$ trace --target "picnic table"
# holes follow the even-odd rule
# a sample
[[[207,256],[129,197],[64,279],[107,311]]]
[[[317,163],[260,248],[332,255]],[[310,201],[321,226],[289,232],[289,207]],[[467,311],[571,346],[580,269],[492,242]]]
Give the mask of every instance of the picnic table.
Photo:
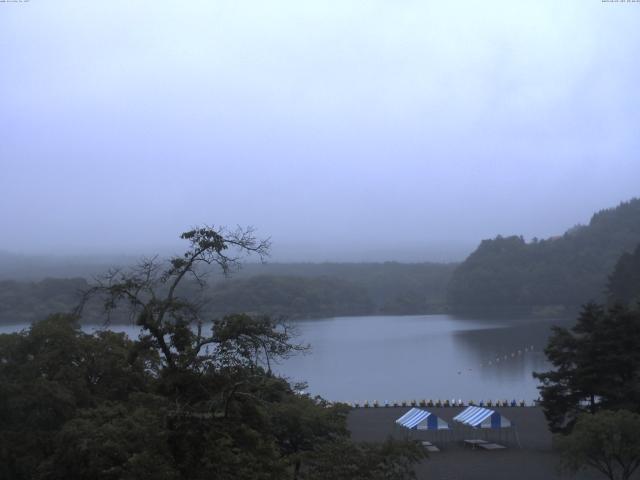
[[[484,444],[487,444],[488,442],[484,440],[480,439],[465,439],[464,442],[465,446],[469,446],[473,449],[475,449]]]
[[[484,443],[478,445],[479,447],[484,449],[486,450],[490,450],[505,449],[506,447],[502,445],[494,443]]]

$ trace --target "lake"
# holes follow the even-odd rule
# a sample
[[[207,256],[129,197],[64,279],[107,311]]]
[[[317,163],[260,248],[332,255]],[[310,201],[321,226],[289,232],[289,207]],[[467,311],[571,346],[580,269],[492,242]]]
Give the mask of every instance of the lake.
[[[531,375],[533,371],[544,371],[550,368],[543,351],[553,324],[567,325],[567,320],[532,320],[514,319],[492,320],[454,317],[449,315],[428,315],[424,316],[384,316],[335,318],[300,322],[296,323],[301,340],[311,344],[311,353],[286,360],[278,370],[295,381],[308,381],[310,393],[319,394],[330,400],[355,401],[391,401],[431,399],[458,399],[469,400],[524,399],[529,402],[538,397],[537,382]]]
[[[537,382],[530,374],[534,371],[543,371],[550,368],[543,353],[552,324],[568,325],[568,320],[539,320],[508,318],[495,319],[465,318],[448,315],[424,315],[420,316],[386,316],[342,317],[292,322],[298,335],[297,342],[311,344],[310,352],[283,361],[274,369],[294,382],[307,381],[309,394],[318,394],[332,401],[393,401],[431,399],[493,400],[500,399],[523,399],[529,402],[538,397]],[[113,325],[114,330],[125,331],[132,337],[137,336],[137,329],[132,326]],[[0,326],[0,333],[25,329],[24,325]],[[98,326],[84,326],[89,332]]]

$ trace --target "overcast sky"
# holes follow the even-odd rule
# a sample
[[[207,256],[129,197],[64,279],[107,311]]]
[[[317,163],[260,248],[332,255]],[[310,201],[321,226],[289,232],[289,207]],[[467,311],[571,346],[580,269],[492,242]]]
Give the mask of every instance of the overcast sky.
[[[261,235],[273,238],[273,260],[454,260],[462,257],[482,239],[511,234],[544,237],[558,234],[577,223],[587,223],[592,213],[640,194],[640,3],[604,3],[600,0],[460,1],[311,1],[70,1],[32,0],[27,3],[0,3],[0,249],[23,253],[148,253],[177,246],[177,234],[195,224],[254,225]]]

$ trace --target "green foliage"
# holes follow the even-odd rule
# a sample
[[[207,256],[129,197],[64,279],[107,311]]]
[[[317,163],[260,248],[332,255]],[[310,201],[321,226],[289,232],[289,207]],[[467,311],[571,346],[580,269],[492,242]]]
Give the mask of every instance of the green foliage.
[[[48,278],[38,282],[21,282],[9,280],[0,281],[0,323],[16,324],[23,323],[29,323],[34,320],[41,320],[53,312],[71,311],[77,304],[80,291],[89,288],[86,280],[82,278],[69,279],[55,278]]]
[[[312,398],[308,396],[293,396],[274,406],[272,426],[279,447],[290,459],[293,465],[294,479],[299,476],[301,467],[318,446],[345,441],[349,437],[346,428],[346,417],[348,410],[347,405],[339,405],[331,406],[325,401],[319,397]]]
[[[569,432],[580,413],[587,412],[593,413],[603,409],[619,409],[640,410],[640,312],[617,306],[608,310],[596,304],[588,304],[582,311],[575,326],[570,329],[555,327],[545,352],[554,367],[552,371],[534,374],[542,383],[539,388],[546,417],[552,430],[558,432]]]
[[[557,439],[562,453],[564,468],[573,473],[587,467],[593,468],[612,480],[628,480],[640,464],[640,415],[623,410],[614,412],[610,411],[602,411],[592,415],[585,414],[580,416],[571,435]]]
[[[134,359],[129,355],[134,344],[122,334],[106,332],[95,335],[88,335],[79,330],[76,317],[54,315],[19,334],[0,335],[0,463],[4,469],[2,478],[37,478],[37,468],[48,461],[60,430],[81,412],[94,408],[104,402],[126,402],[131,395],[149,387],[149,366],[158,358],[152,352]]]
[[[418,442],[406,441],[398,441],[390,438],[382,444],[370,444],[364,443],[356,444],[343,440],[322,445],[310,454],[309,469],[300,477],[306,480],[323,480],[327,479],[340,480],[386,480],[391,479],[404,480],[415,479],[413,464],[426,458],[426,451]]]
[[[457,310],[472,309],[494,309],[515,308],[529,310],[552,305],[556,306],[575,307],[589,301],[602,301],[607,279],[620,255],[635,248],[640,241],[640,199],[634,199],[615,208],[595,213],[588,226],[573,227],[562,236],[528,243],[520,236],[498,237],[493,240],[484,240],[480,245],[454,272],[448,290],[449,304]]]
[[[179,294],[191,303],[202,303],[202,313],[212,318],[239,312],[293,318],[320,318],[333,316],[382,314],[419,314],[446,311],[445,290],[455,264],[404,264],[389,262],[374,264],[247,264],[231,278],[223,279],[204,268],[202,273],[208,273],[213,281],[203,289],[195,279],[189,278],[180,283]],[[12,324],[27,323],[45,318],[52,311],[72,311],[79,301],[79,292],[89,289],[89,285],[85,279],[50,278],[37,282],[0,281],[0,323]],[[82,322],[101,323],[104,319],[101,304],[88,303],[83,310]],[[110,322],[125,323],[130,321],[127,309],[122,308],[111,311]],[[180,269],[187,265],[185,258],[180,256],[169,260],[169,268]]]
[[[456,264],[417,263],[413,264],[386,262],[382,263],[350,263],[246,264],[233,280],[214,283],[206,293],[216,300],[211,303],[213,314],[224,314],[238,311],[263,313],[277,316],[284,315],[294,318],[314,318],[330,316],[372,314],[415,314],[445,311],[446,287]]]
[[[217,344],[216,357],[218,364],[227,368],[240,366],[252,370],[262,366],[266,367],[267,374],[271,375],[271,358],[287,358],[291,353],[306,350],[304,346],[291,344],[287,324],[278,324],[267,316],[253,317],[246,314],[235,314],[214,322],[211,343]]]
[[[136,341],[106,330],[92,334],[81,332],[76,315],[54,315],[20,333],[0,335],[0,478],[9,480],[48,479],[110,480],[121,479],[215,479],[224,480],[298,478],[302,473],[321,478],[316,472],[326,467],[314,453],[336,443],[352,450],[359,464],[365,465],[365,447],[355,446],[348,441],[344,407],[296,393],[286,380],[272,374],[271,362],[306,348],[293,343],[287,326],[264,316],[230,315],[213,322],[207,332],[198,305],[182,295],[180,287],[187,278],[205,288],[199,265],[215,264],[226,273],[236,266],[240,253],[264,253],[265,243],[254,240],[250,230],[230,232],[204,227],[183,234],[190,246],[184,255],[159,264],[155,258],[144,260],[130,271],[111,271],[86,293],[83,300],[97,298],[108,312],[125,307],[142,331]],[[393,444],[374,451],[378,468],[388,479],[404,479],[419,456]]]
[[[246,279],[219,282],[210,292],[211,304],[218,314],[226,314],[239,311],[254,312],[297,318],[310,316],[321,317],[336,315],[365,315],[374,312],[373,303],[366,291],[361,287],[340,279],[325,277],[310,278],[287,276],[269,276],[262,275]]]
[[[113,405],[106,403],[95,408],[81,411],[78,416],[65,423],[53,440],[53,453],[38,467],[38,473],[42,478],[59,479],[77,478],[96,479],[177,479],[182,478],[170,460],[171,454],[168,444],[169,431],[165,430],[162,411],[141,406],[130,406],[122,403]]]
[[[263,368],[253,346],[263,348],[274,358],[293,350],[289,338],[265,319],[252,320],[244,315],[229,317],[214,324],[210,344],[212,351],[195,362],[170,367],[160,359],[157,349],[141,340],[133,341],[112,332],[82,333],[74,317],[55,315],[19,334],[0,335],[0,477],[10,479],[51,478],[103,479],[138,478],[283,478],[304,462],[306,453],[320,444],[346,438],[345,407],[296,394],[285,380],[273,376]]]
[[[617,262],[612,274],[610,275],[608,284],[609,304],[619,304],[631,307],[640,304],[640,243],[638,245],[633,253],[624,253]]]

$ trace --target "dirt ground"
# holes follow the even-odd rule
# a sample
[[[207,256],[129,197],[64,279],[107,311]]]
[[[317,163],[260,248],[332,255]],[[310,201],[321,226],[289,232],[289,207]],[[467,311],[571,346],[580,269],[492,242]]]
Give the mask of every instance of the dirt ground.
[[[558,468],[559,458],[552,445],[552,435],[548,430],[544,416],[539,407],[508,407],[494,408],[515,425],[515,431],[489,432],[480,432],[476,430],[455,428],[452,432],[443,433],[439,432],[411,431],[396,426],[395,420],[408,411],[410,407],[353,408],[348,417],[348,426],[355,441],[383,441],[390,435],[399,438],[407,437],[430,441],[441,449],[416,467],[417,478],[433,480],[463,480],[467,479],[490,480],[533,480],[578,478],[586,480],[604,478],[596,472],[586,471],[574,477],[561,473]],[[487,451],[465,447],[463,440],[475,438],[486,439],[507,446],[504,450]],[[463,409],[456,407],[445,408],[427,407],[426,409],[448,422],[450,426],[454,425],[452,418]],[[633,478],[640,478],[637,474]]]

